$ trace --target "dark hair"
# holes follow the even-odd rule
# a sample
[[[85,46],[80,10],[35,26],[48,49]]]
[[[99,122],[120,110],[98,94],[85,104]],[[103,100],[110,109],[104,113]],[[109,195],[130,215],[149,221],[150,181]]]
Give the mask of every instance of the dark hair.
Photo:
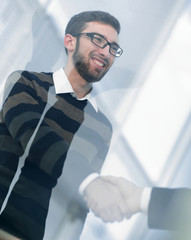
[[[100,11],[84,11],[86,12],[82,12],[73,16],[68,23],[65,30],[65,34],[69,34],[73,35],[81,32],[85,29],[87,21],[88,22],[99,22],[110,25],[116,30],[119,35],[120,29],[120,24],[118,20],[113,16],[106,12]]]

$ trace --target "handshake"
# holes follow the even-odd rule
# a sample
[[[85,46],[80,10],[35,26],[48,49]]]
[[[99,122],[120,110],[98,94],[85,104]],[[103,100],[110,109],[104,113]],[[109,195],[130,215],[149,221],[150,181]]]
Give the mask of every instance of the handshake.
[[[104,222],[108,222],[121,221],[125,218],[129,218],[137,212],[141,211],[141,199],[143,188],[140,188],[131,182],[122,177],[104,176],[100,176],[88,184],[84,192],[84,200],[86,201],[87,205],[94,213],[97,217],[101,218]]]

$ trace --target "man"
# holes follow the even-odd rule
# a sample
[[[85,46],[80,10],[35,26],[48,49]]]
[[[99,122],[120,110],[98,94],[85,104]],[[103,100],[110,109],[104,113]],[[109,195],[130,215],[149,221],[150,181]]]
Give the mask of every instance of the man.
[[[158,187],[148,188],[149,187],[142,188],[137,186],[133,183],[121,177],[103,176],[102,178],[117,187],[120,191],[126,201],[129,208],[128,214],[124,216],[128,218],[137,213],[141,212],[148,215],[148,224],[149,228],[165,230],[173,231],[173,239],[185,239],[183,240],[190,239],[191,235],[190,225],[191,221],[191,190],[186,188],[162,188]],[[98,208],[89,202],[88,203],[89,207],[100,217]],[[110,215],[106,216],[105,214],[105,221],[110,223]]]
[[[64,42],[68,57],[66,66],[54,73],[16,72],[10,76],[9,81],[13,86],[5,100],[1,114],[0,136],[1,142],[0,148],[1,152],[0,167],[0,202],[2,206],[7,194],[8,190],[17,169],[19,157],[25,154],[26,158],[18,180],[11,192],[5,208],[0,217],[0,228],[18,237],[30,240],[39,240],[43,239],[52,190],[60,178],[62,183],[63,208],[66,212],[64,222],[73,221],[77,219],[84,221],[88,210],[79,191],[83,194],[86,201],[99,208],[100,216],[104,219],[106,213],[110,215],[110,220],[121,220],[128,210],[125,202],[119,190],[112,184],[99,177],[99,172],[107,153],[112,132],[112,128],[110,123],[103,113],[98,110],[94,99],[92,87],[94,82],[100,81],[113,64],[114,60],[122,54],[122,50],[119,46],[118,35],[120,31],[119,21],[109,14],[101,11],[90,11],[75,15],[68,23]],[[82,229],[78,229],[76,238],[77,240]],[[52,223],[57,221],[56,215]],[[48,106],[47,111],[43,110]],[[62,237],[68,239],[66,235]]]

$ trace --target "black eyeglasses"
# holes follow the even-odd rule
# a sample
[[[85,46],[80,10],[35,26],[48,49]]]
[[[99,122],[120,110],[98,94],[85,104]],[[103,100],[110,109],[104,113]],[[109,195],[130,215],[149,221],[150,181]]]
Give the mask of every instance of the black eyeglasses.
[[[97,46],[103,49],[104,48],[108,45],[109,45],[109,51],[112,55],[116,57],[120,57],[122,55],[123,51],[119,46],[117,43],[111,43],[106,40],[101,34],[96,33],[92,32],[94,33],[81,33],[73,34],[73,36],[80,37],[78,36],[84,35],[90,37],[90,38],[92,42],[93,43]]]

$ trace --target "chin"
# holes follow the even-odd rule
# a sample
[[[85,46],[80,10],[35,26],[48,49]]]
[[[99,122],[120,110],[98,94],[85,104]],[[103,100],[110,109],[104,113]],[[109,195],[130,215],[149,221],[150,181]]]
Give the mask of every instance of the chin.
[[[80,74],[82,78],[86,80],[86,82],[91,83],[98,82],[104,77],[105,73],[103,74],[95,74],[88,72],[81,72],[81,74],[79,73]]]
[[[92,83],[98,82],[103,78],[97,78],[93,77],[95,78],[92,77],[90,78],[83,78],[87,81],[85,82]]]

